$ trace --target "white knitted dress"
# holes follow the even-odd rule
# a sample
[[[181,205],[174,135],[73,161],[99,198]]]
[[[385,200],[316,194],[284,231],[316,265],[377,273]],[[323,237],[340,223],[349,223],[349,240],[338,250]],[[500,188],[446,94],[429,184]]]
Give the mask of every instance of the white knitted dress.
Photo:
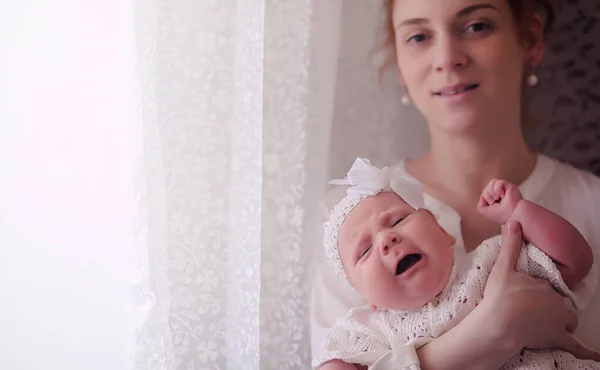
[[[324,341],[325,351],[323,356],[313,361],[314,369],[331,359],[340,359],[346,362],[368,365],[370,369],[386,370],[399,369],[418,369],[417,363],[413,367],[393,366],[393,358],[408,344],[418,347],[443,334],[455,326],[469,314],[483,298],[484,289],[490,272],[499,252],[502,237],[498,236],[485,241],[473,252],[467,255],[455,252],[453,271],[450,280],[442,292],[431,302],[417,310],[379,310],[372,312],[366,307],[353,309],[330,330]],[[549,257],[530,243],[522,249],[517,265],[517,270],[535,277],[547,279],[559,293],[569,298],[576,309],[583,309],[588,303],[596,287],[598,280],[594,269],[572,292],[565,284],[558,270]],[[591,361],[580,360],[565,352],[556,350],[536,351],[524,350],[505,364],[501,369],[563,369],[567,370],[590,369],[600,369],[600,363]]]

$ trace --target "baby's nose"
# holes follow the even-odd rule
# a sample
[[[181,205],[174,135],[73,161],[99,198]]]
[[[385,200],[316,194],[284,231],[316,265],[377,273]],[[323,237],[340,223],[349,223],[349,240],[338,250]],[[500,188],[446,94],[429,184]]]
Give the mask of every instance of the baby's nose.
[[[398,236],[394,235],[388,235],[382,239],[381,251],[383,255],[387,255],[390,252],[391,248],[399,242],[399,240]]]

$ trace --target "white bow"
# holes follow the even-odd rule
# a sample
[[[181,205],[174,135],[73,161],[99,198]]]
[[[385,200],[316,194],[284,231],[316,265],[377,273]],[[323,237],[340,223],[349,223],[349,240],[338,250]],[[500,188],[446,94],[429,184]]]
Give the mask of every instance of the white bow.
[[[406,176],[400,168],[393,168],[385,167],[381,169],[373,166],[369,160],[364,158],[357,158],[348,173],[346,179],[340,180],[331,180],[328,184],[337,185],[352,185],[346,192],[350,194],[369,196],[375,195],[382,191],[393,191],[405,200],[404,201],[416,209],[424,208],[424,202],[422,186],[419,182],[412,178]]]

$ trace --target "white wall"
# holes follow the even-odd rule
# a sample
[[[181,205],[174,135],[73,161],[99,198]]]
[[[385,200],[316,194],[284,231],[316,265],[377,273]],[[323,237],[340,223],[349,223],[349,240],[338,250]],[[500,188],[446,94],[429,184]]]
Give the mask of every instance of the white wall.
[[[391,165],[406,156],[416,156],[425,150],[429,144],[427,132],[423,118],[414,106],[402,106],[401,101],[403,91],[397,80],[395,71],[392,67],[384,76],[380,87],[377,80],[378,72],[373,63],[371,52],[375,47],[378,35],[374,34],[381,12],[380,1],[344,0],[343,5],[340,52],[336,85],[336,96],[331,143],[331,161],[330,174],[331,178],[344,177],[356,156],[365,156],[379,165]]]
[[[131,131],[125,124],[132,122],[130,68],[132,64],[130,12],[125,1],[111,0],[82,4],[75,1],[22,0],[3,3],[0,12],[0,167],[0,370],[117,370],[124,369],[126,364],[127,302],[126,274],[131,206],[125,201],[130,188]]]

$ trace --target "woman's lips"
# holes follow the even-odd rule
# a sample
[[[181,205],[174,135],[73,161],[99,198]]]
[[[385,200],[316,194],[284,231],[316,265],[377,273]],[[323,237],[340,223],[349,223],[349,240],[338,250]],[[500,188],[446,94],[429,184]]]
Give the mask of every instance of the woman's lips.
[[[473,90],[477,89],[479,86],[478,84],[460,84],[454,86],[445,88],[434,92],[433,95],[443,97],[449,96],[448,97],[466,93]]]

